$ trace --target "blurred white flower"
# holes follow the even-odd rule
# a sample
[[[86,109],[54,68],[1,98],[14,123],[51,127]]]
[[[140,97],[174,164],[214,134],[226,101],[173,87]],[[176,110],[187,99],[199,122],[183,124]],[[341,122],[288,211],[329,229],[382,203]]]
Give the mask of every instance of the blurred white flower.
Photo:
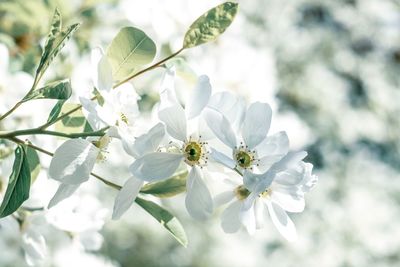
[[[108,134],[114,137],[120,137],[120,128],[132,127],[135,119],[139,114],[137,103],[139,97],[133,87],[130,83],[126,83],[113,90],[113,81],[111,65],[110,65],[106,56],[100,48],[97,48],[92,51],[92,67],[94,71],[92,75],[93,84],[100,94],[102,98],[93,101],[84,97],[79,98],[84,109],[84,113],[93,130],[99,130],[104,127],[110,126]]]

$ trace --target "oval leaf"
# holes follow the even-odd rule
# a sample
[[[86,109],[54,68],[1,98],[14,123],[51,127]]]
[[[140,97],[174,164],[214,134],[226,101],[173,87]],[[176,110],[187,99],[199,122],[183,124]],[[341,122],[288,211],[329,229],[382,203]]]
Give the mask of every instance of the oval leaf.
[[[189,29],[186,33],[184,38],[183,47],[185,48],[189,48],[200,45],[204,43],[209,42],[214,40],[228,28],[232,22],[237,12],[238,7],[237,3],[230,2],[226,2],[216,7],[211,9],[200,17],[191,25]]]
[[[12,172],[9,179],[7,188],[4,196],[3,201],[0,207],[0,218],[5,217],[13,213],[21,206],[23,202],[29,198],[29,193],[31,181],[30,170],[28,160],[26,156],[25,150],[23,146],[19,145],[15,151],[15,158],[13,166]]]
[[[177,218],[168,211],[155,203],[138,197],[134,201],[145,210],[156,219],[159,223],[163,225],[176,240],[185,247],[187,246],[188,242],[187,237],[185,231],[183,227]]]
[[[139,67],[149,63],[154,59],[156,52],[156,45],[142,30],[132,27],[124,27],[120,31],[113,40],[108,48],[106,53],[108,60],[111,65],[113,78],[116,82],[122,80],[137,71]]]
[[[41,169],[40,160],[37,151],[30,147],[27,147],[26,150],[26,157],[28,161],[30,172],[31,180],[31,184],[33,184],[39,174]]]
[[[158,182],[146,184],[146,185],[142,187],[140,193],[149,194],[162,198],[171,197],[183,192],[186,190],[186,183],[187,171],[184,172],[176,175],[175,175],[169,179]]]
[[[39,89],[31,91],[23,100],[23,102],[36,99],[54,99],[65,100],[69,98],[71,96],[72,92],[71,86],[69,80],[63,80],[61,81],[56,81],[49,84]]]

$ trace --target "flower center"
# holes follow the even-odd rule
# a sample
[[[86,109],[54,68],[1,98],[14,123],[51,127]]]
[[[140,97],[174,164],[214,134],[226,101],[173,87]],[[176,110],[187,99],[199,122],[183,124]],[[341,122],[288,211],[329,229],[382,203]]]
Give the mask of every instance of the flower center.
[[[201,166],[206,164],[208,159],[207,157],[206,157],[208,153],[205,146],[206,144],[205,142],[195,141],[194,141],[190,139],[189,141],[185,142],[182,148],[183,153],[185,157],[185,162],[191,166],[195,165],[199,165]]]
[[[242,200],[246,199],[250,194],[250,192],[245,186],[241,185],[237,187],[234,191],[235,195],[236,195],[237,199]]]
[[[241,143],[240,147],[235,149],[233,153],[233,157],[236,162],[236,166],[245,169],[252,169],[253,164],[258,166],[258,159],[256,159],[256,151],[251,151],[248,147],[243,145],[243,143]]]

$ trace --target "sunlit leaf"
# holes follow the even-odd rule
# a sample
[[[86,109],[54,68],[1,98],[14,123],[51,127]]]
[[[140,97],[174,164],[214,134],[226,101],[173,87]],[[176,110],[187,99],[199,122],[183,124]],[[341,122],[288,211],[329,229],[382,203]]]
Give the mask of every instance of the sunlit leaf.
[[[28,161],[30,172],[31,180],[31,184],[33,184],[39,174],[41,169],[40,160],[40,159],[36,150],[30,147],[27,147],[26,150],[26,157]]]
[[[185,247],[187,246],[188,242],[187,237],[185,231],[183,227],[177,218],[168,211],[155,203],[154,202],[137,197],[134,201],[145,210],[156,219],[159,223],[163,225],[176,240]]]
[[[232,22],[237,12],[238,8],[238,4],[231,2],[226,2],[216,7],[211,9],[198,18],[190,27],[186,33],[184,38],[183,47],[185,48],[189,48],[203,44],[214,40],[228,28]]]
[[[107,57],[112,69],[113,78],[116,82],[122,80],[137,71],[141,67],[149,63],[154,59],[156,52],[156,45],[142,30],[132,27],[126,27],[121,29],[111,43],[107,50]]]
[[[61,29],[62,23],[61,15],[57,9],[56,9],[54,14],[51,28],[45,44],[39,65],[36,72],[36,79],[40,79],[40,78],[44,73],[52,61],[57,55],[71,37],[74,32],[78,29],[79,23],[71,25],[63,30]]]
[[[47,120],[47,123],[52,123],[57,119],[59,115],[62,110],[62,106],[64,105],[65,101],[66,100],[59,100],[54,106],[51,111]]]
[[[60,81],[56,81],[49,84],[41,88],[32,91],[22,100],[25,102],[30,100],[39,99],[53,99],[66,100],[71,96],[72,92],[71,86],[69,80],[62,80]]]
[[[168,179],[158,182],[151,183],[144,185],[140,191],[140,192],[146,194],[150,194],[159,197],[163,198],[170,197],[174,196],[183,192],[185,192],[186,188],[186,183],[187,171],[185,172],[181,173],[174,176]]]
[[[13,213],[21,206],[23,202],[29,198],[29,193],[31,181],[30,170],[28,161],[25,150],[23,146],[19,145],[15,151],[15,158],[11,174],[8,183],[6,191],[4,196],[3,201],[0,207],[0,218],[5,217]]]

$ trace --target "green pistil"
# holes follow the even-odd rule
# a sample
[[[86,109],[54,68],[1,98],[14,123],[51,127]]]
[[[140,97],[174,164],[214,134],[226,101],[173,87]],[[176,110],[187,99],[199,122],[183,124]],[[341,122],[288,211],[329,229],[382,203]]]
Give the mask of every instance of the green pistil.
[[[238,165],[243,168],[247,168],[251,166],[252,160],[252,156],[248,153],[244,151],[239,151],[236,155],[236,160]]]
[[[202,153],[202,148],[200,144],[196,142],[188,142],[184,149],[186,159],[190,162],[197,162],[200,160]]]

